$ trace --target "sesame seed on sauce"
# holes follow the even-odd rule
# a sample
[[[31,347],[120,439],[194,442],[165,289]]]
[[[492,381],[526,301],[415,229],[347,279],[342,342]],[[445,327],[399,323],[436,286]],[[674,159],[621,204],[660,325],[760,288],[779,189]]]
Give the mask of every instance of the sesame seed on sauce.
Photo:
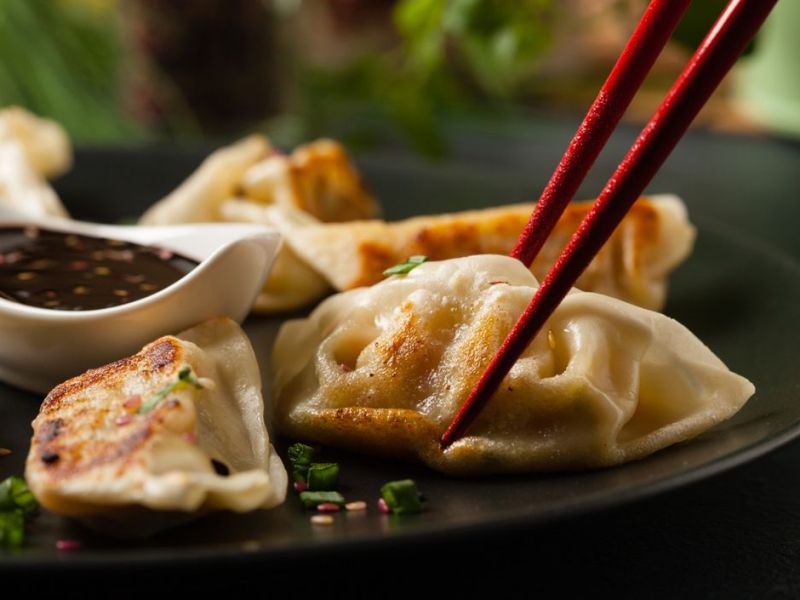
[[[36,228],[0,227],[0,298],[36,307],[67,311],[90,310],[119,306],[148,296],[172,284],[197,266],[196,262],[163,248],[144,246],[120,240],[112,240],[59,232]]]

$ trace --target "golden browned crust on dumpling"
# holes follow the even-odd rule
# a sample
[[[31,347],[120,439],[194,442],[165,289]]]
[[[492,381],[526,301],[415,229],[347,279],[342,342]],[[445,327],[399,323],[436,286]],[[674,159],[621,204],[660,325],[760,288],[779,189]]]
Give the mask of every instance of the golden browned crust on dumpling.
[[[334,140],[322,139],[297,147],[289,158],[292,184],[296,193],[296,206],[324,222],[340,222],[361,219],[375,218],[380,213],[378,204],[367,188],[361,176],[352,163],[343,146]]]
[[[256,359],[245,333],[229,318],[209,320],[175,336],[165,336],[144,347],[140,352],[66,381],[48,393],[33,424],[33,436],[24,474],[37,501],[53,512],[83,519],[94,527],[124,535],[149,532],[186,520],[187,515],[222,509],[241,512],[278,505],[285,497],[287,474],[270,443],[265,425],[260,375]],[[182,514],[178,519],[164,516],[173,512]]]
[[[415,255],[425,255],[430,260],[443,260],[479,254],[508,255],[534,208],[531,203],[439,215],[422,216],[394,222],[371,220],[324,224],[311,222],[299,212],[275,209],[265,212],[264,218],[279,229],[286,239],[288,248],[340,291],[372,285],[382,280],[386,269]],[[678,198],[666,196],[639,199],[614,233],[576,283],[579,288],[617,297],[647,308],[658,309],[663,306],[667,275],[691,252],[695,230],[687,221],[685,209]],[[594,202],[579,202],[569,205],[531,267],[533,275],[543,279]]]
[[[131,397],[124,391],[134,382],[138,382],[139,400],[146,397],[148,392],[154,392],[175,377],[184,360],[184,350],[176,338],[164,337],[148,345],[140,352],[99,368],[92,369],[55,387],[43,401],[39,414],[33,423],[34,432],[27,467],[36,472],[42,486],[57,486],[59,481],[99,467],[113,467],[121,472],[127,468],[130,462],[138,460],[138,450],[147,445],[171,421],[171,414],[181,410],[180,404],[173,402],[163,402],[146,415],[139,415],[123,426],[109,426],[106,422],[122,415],[132,415],[136,410],[123,406]],[[46,493],[43,497],[46,506]]]
[[[384,278],[383,271],[413,255],[425,255],[431,260],[442,260],[477,254],[508,254],[530,216],[533,206],[525,204],[488,210],[480,221],[463,218],[458,214],[414,219],[417,229],[409,231],[409,236],[394,240],[367,239],[359,242],[354,251],[359,266],[357,278],[350,281],[346,289],[375,284]],[[633,245],[631,249],[635,268],[639,269],[644,249],[653,242],[658,233],[658,214],[650,202],[643,198],[637,202],[625,218],[625,223],[633,232]],[[594,202],[571,203],[559,220],[552,235],[554,240],[568,239],[575,231]],[[622,230],[617,230],[599,255],[612,253],[623,235]],[[534,273],[540,277],[544,274],[535,272],[544,268],[545,260],[538,260],[534,266]],[[551,241],[550,247],[558,245]]]
[[[689,331],[671,318],[599,294],[571,291],[523,353],[464,437],[442,452],[438,440],[537,289],[538,283],[520,262],[497,254],[425,263],[403,276],[393,277],[371,287],[344,292],[326,300],[307,318],[287,322],[278,333],[272,357],[274,414],[279,431],[292,438],[346,447],[355,451],[417,459],[446,474],[467,475],[601,467],[638,459],[667,446],[690,439],[735,413],[753,393],[753,384],[732,372]]]

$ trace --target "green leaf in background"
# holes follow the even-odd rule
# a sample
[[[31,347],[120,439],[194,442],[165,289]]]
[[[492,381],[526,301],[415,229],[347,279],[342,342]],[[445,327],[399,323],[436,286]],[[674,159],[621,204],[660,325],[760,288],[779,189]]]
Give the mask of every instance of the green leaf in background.
[[[75,139],[97,141],[128,139],[140,131],[124,117],[119,94],[119,67],[121,63],[121,51],[116,23],[116,3],[110,0],[89,2],[41,0],[1,0],[0,5],[0,105],[19,104],[34,112],[60,121]]]
[[[441,156],[446,150],[438,122],[441,113],[492,103],[499,108],[498,102],[513,99],[522,89],[522,84],[530,79],[549,44],[554,2],[550,0],[518,0],[513,2],[488,0],[402,0],[394,8],[393,19],[401,40],[400,46],[391,52],[365,57],[337,73],[311,72],[305,80],[305,114],[313,115],[308,122],[312,128],[325,129],[325,124],[346,121],[351,117],[369,111],[396,123],[416,149],[430,156]]]

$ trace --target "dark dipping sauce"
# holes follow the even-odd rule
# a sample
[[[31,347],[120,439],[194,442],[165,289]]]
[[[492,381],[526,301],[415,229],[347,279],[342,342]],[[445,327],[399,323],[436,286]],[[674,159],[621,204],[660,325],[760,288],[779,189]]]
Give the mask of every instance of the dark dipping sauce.
[[[0,297],[19,303],[47,309],[71,311],[92,310],[120,306],[151,295],[167,287],[181,278],[197,266],[197,262],[162,248],[140,245],[130,242],[45,230],[33,227],[0,227]]]

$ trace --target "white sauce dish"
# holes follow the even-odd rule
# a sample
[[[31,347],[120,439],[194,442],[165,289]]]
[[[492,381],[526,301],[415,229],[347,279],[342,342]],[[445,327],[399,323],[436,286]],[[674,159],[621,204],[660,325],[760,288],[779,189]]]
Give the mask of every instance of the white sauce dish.
[[[210,318],[226,316],[240,322],[245,318],[268,275],[281,243],[279,233],[260,225],[238,224],[200,224],[169,226],[114,226],[51,218],[34,218],[0,210],[0,228],[33,227],[49,231],[122,241],[165,249],[200,263],[172,284],[143,298],[116,306],[90,310],[58,310],[28,305],[0,297],[0,379],[27,390],[44,393],[66,379],[133,353],[147,343],[163,335],[178,332]]]

